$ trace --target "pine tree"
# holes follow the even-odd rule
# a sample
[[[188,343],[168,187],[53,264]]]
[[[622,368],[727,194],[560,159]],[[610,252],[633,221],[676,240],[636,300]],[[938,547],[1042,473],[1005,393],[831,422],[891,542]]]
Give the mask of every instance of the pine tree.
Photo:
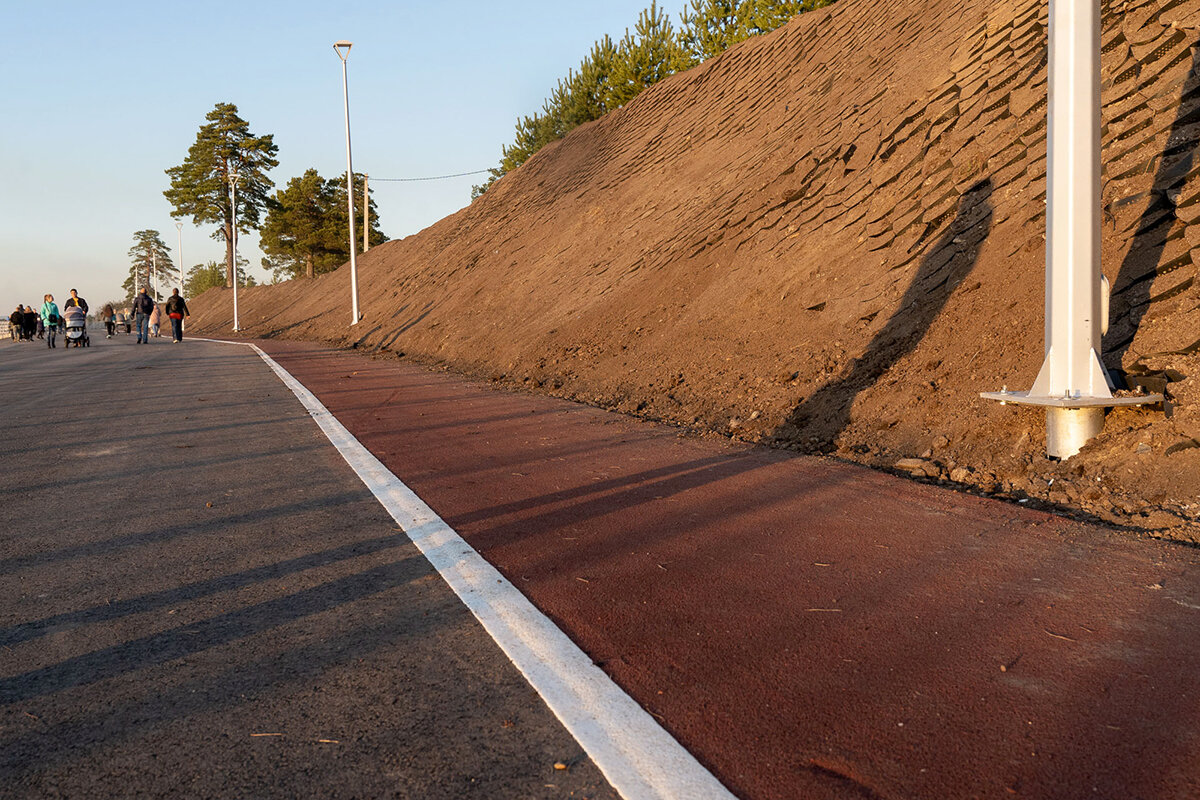
[[[268,201],[266,217],[260,235],[260,246],[266,255],[262,265],[274,275],[289,278],[304,276],[311,278],[340,264],[339,253],[348,249],[346,231],[337,229],[332,216],[336,193],[334,183],[321,177],[315,169],[309,169],[302,176],[292,179]],[[344,210],[340,219],[345,219]]]
[[[675,32],[667,14],[657,8],[656,0],[653,1],[649,9],[643,10],[632,34],[627,30],[617,50],[612,69],[610,90],[604,99],[605,106],[610,109],[623,105],[631,100],[647,87],[668,77],[686,66],[688,58],[680,46]]]
[[[680,44],[690,64],[699,63],[720,53],[737,43],[747,38],[746,25],[750,3],[745,0],[690,0],[690,10],[686,7],[681,14]]]
[[[174,266],[170,248],[166,246],[157,230],[147,229],[133,233],[134,244],[128,252],[131,262],[129,273],[122,286],[126,293],[126,300],[131,301],[144,285],[150,288],[153,295],[159,288],[169,285],[177,285],[180,279],[178,269]]]
[[[690,0],[689,8],[685,8],[681,15],[680,46],[685,52],[689,64],[699,63],[752,36],[770,32],[785,24],[798,14],[832,4],[835,0]]]
[[[212,288],[226,288],[225,279],[225,266],[216,261],[210,261],[205,264],[196,264],[188,270],[187,276],[183,283],[182,294],[187,298],[195,297]],[[239,253],[238,260],[238,287],[256,286],[257,282],[253,275],[249,274],[247,268],[250,264]]]
[[[218,103],[206,116],[207,124],[202,125],[184,163],[166,170],[172,187],[163,193],[173,207],[172,217],[191,217],[194,224],[219,224],[212,237],[226,242],[226,286],[233,286],[233,253],[234,247],[233,210],[230,203],[229,175],[236,172],[238,179],[236,191],[238,232],[243,233],[259,228],[260,213],[265,206],[273,183],[267,176],[268,171],[278,165],[273,135],[256,136],[250,132],[248,123],[237,115],[237,106],[230,103]]]

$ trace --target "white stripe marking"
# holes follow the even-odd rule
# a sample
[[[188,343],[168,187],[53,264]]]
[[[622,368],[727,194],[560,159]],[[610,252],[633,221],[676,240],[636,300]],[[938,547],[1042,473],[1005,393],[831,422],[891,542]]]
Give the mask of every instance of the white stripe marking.
[[[513,662],[620,795],[628,800],[677,798],[681,800],[730,799],[733,795],[538,609],[357,440],[313,394],[255,344],[217,340],[199,340],[251,346],[293,392],[342,456]]]

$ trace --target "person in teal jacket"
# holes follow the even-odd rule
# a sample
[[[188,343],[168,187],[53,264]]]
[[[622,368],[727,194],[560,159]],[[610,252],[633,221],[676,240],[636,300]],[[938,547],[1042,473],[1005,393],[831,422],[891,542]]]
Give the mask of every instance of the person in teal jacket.
[[[40,315],[43,322],[46,336],[45,337],[49,348],[55,348],[56,344],[55,340],[57,331],[61,323],[61,318],[59,310],[51,294],[44,295],[44,303],[40,311]]]

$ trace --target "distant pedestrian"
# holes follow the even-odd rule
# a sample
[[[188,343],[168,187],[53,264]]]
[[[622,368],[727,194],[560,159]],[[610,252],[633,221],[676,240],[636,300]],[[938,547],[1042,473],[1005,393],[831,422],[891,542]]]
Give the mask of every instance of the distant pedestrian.
[[[64,303],[63,308],[78,307],[82,309],[85,315],[86,315],[89,309],[87,302],[82,298],[78,296],[77,290],[73,288],[69,291],[71,296]]]
[[[40,316],[43,322],[46,335],[47,344],[48,348],[56,348],[56,334],[60,324],[60,315],[59,310],[51,294],[46,294],[44,298],[44,303],[41,310]]]
[[[149,286],[143,287],[134,300],[130,312],[133,316],[138,336],[137,343],[148,343],[149,335],[149,319],[155,304],[148,294]]]
[[[182,341],[184,317],[190,316],[185,300],[180,294],[178,289],[173,289],[172,296],[166,303],[166,311],[171,321],[173,343],[178,343]]]
[[[150,315],[149,321],[151,333],[155,338],[159,338],[160,322],[160,309],[158,303],[155,301],[153,310]]]
[[[13,341],[20,341],[24,339],[24,309],[22,305],[18,304],[15,310],[11,313],[9,318],[10,328],[10,335]]]
[[[111,303],[107,303],[103,308],[101,312],[101,316],[106,328],[107,333],[106,338],[111,339],[115,333],[116,323],[116,315],[113,307]]]
[[[28,341],[33,341],[36,334],[39,318],[32,305],[25,307],[25,312],[23,316],[24,334],[24,338]]]

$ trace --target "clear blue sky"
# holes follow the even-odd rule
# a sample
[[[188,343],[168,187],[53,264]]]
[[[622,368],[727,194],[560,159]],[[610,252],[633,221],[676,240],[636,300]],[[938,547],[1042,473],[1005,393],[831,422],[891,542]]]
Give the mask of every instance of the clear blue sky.
[[[256,134],[274,133],[280,164],[271,174],[279,188],[311,166],[328,178],[345,170],[341,67],[331,43],[350,39],[349,80],[355,170],[381,178],[439,175],[495,166],[519,116],[538,110],[556,82],[606,33],[620,39],[650,0],[514,0],[508,4],[475,0],[444,5],[426,2],[213,1],[201,4],[133,2],[106,3],[2,0],[0,16],[7,37],[0,55],[5,111],[0,134],[0,304],[37,303],[50,291],[60,302],[74,286],[92,304],[120,297],[134,231],[157,228],[174,253],[179,237],[162,191],[169,185],[164,170],[182,162],[207,112],[218,102],[233,102]],[[382,228],[391,239],[410,235],[468,204],[473,177],[434,183],[372,183]],[[182,250],[187,265],[224,258],[222,244],[185,219]],[[255,238],[244,237],[240,246],[263,281]],[[677,25],[679,4],[667,7]]]

